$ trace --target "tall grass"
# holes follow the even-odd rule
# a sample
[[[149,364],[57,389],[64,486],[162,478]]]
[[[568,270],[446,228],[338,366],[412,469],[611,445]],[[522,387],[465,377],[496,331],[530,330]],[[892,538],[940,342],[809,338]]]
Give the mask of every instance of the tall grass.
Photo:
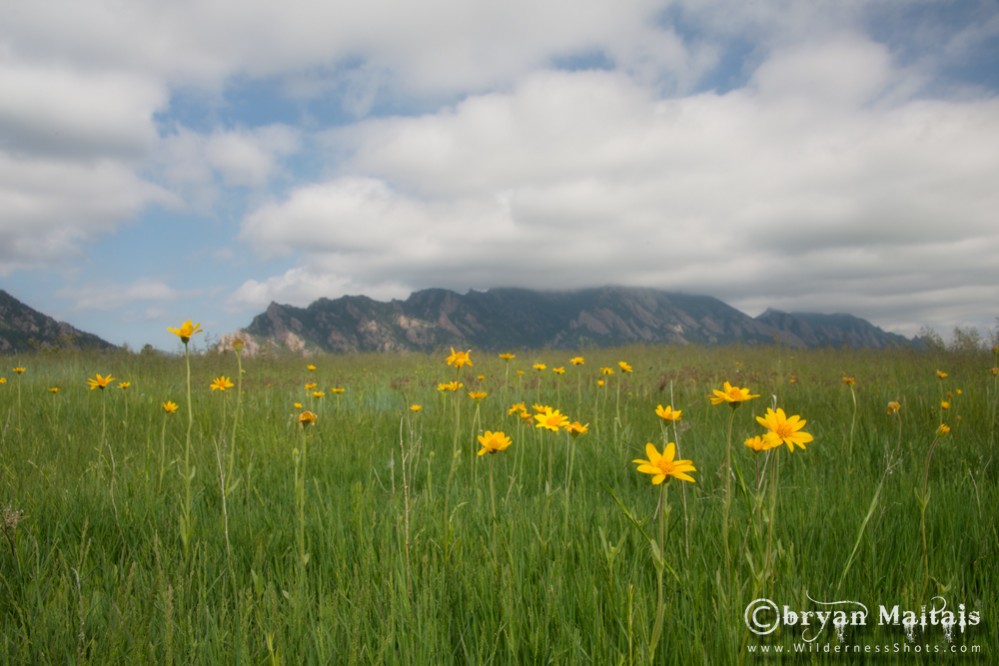
[[[207,385],[238,363],[232,353],[191,355],[192,406],[185,406],[185,357],[55,353],[17,358],[28,372],[0,387],[0,503],[11,511],[0,547],[0,663],[594,663],[710,663],[753,659],[749,646],[801,643],[802,627],[781,627],[765,637],[749,633],[742,614],[756,592],[795,610],[822,610],[811,601],[855,600],[873,610],[867,626],[848,629],[847,645],[907,644],[903,627],[877,624],[878,604],[918,611],[938,597],[980,613],[982,621],[947,640],[939,626],[915,634],[921,645],[977,647],[976,661],[999,655],[996,606],[997,560],[995,401],[991,356],[756,348],[636,347],[582,352],[587,364],[570,368],[577,390],[560,392],[562,378],[530,369],[536,360],[563,367],[577,351],[522,351],[509,363],[473,349],[474,367],[454,371],[440,354],[321,356],[310,373],[299,356],[243,357],[236,456],[236,417]],[[806,418],[815,440],[806,451],[781,452],[778,506],[755,514],[755,455],[740,443],[761,430],[755,421],[775,394],[784,410]],[[683,456],[697,465],[696,483],[673,493],[674,512],[659,512],[660,492],[629,462],[661,438],[657,403],[682,409]],[[729,566],[722,539],[728,411],[708,404],[707,395],[725,379],[762,395],[734,411]],[[540,431],[507,412],[511,402],[547,403],[591,428],[578,439]],[[306,381],[347,390],[314,403],[318,422],[303,433],[294,402],[310,404]],[[509,450],[481,457],[469,421],[513,437]],[[441,399],[436,385],[456,378],[490,393],[477,405],[460,392]],[[100,370],[132,383],[128,391],[90,392],[85,379]],[[759,533],[773,532],[767,585],[757,585]],[[927,457],[938,426],[941,383],[951,393],[947,434]],[[645,533],[666,533],[662,590]],[[613,397],[597,385],[600,369],[623,360],[635,371],[613,375]],[[164,419],[161,403],[169,398],[194,414],[187,452],[187,417]],[[855,377],[856,406],[843,397],[842,374]],[[177,532],[190,483],[189,535]],[[214,444],[230,432],[229,460],[220,459]],[[838,644],[828,628],[815,645]],[[898,415],[885,414],[890,400],[903,404]],[[101,458],[102,450],[116,454],[113,470]],[[569,472],[549,477],[550,464]]]

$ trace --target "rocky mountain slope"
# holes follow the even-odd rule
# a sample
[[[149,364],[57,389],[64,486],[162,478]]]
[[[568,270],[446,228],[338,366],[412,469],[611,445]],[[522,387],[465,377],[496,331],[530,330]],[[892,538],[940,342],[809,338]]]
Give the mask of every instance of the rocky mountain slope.
[[[12,296],[4,290],[0,290],[0,354],[7,354],[57,348],[84,349],[108,349],[116,346],[95,335],[81,331],[66,323],[60,322],[29,307]]]
[[[507,288],[459,293],[441,289],[419,290],[406,299],[381,302],[362,296],[320,299],[304,308],[272,303],[265,312],[254,318],[248,327],[234,334],[245,338],[251,349],[268,348],[335,352],[433,350],[450,346],[497,350],[521,348],[578,348],[646,343],[703,344],[770,344],[778,340],[791,347],[849,346],[882,348],[908,345],[910,341],[849,315],[819,315],[770,311],[754,319],[715,298],[640,288],[607,287],[569,291],[541,291]]]

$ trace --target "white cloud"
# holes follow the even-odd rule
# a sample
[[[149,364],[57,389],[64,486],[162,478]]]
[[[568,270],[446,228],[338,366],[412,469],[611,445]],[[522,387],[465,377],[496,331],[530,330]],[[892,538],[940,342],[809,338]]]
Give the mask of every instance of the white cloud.
[[[116,310],[127,304],[138,302],[144,303],[153,302],[170,302],[191,294],[177,290],[160,280],[148,278],[141,278],[130,284],[119,284],[103,282],[78,285],[61,290],[60,296],[72,300],[75,310],[84,311],[97,311],[104,312]],[[149,308],[149,312],[160,312],[160,308],[154,306]]]
[[[474,96],[432,115],[366,121],[326,136],[333,151],[351,156],[341,170],[365,175],[310,185],[255,211],[244,220],[242,237],[263,250],[303,256],[301,268],[280,276],[281,293],[294,293],[296,278],[315,286],[315,276],[324,275],[327,296],[335,296],[341,279],[368,293],[385,284],[463,289],[496,286],[568,287],[608,283],[645,285],[710,294],[741,303],[791,304],[809,309],[872,307],[858,314],[879,318],[869,293],[882,294],[876,280],[906,276],[888,295],[914,310],[932,307],[912,295],[935,288],[942,272],[969,286],[968,298],[951,295],[972,316],[981,293],[964,273],[974,267],[976,280],[999,285],[999,269],[990,265],[998,196],[991,174],[999,173],[999,100],[886,102],[881,96],[899,80],[883,47],[853,37],[830,41],[809,52],[782,51],[760,66],[751,87],[733,92],[660,99],[630,77],[620,73],[542,72],[527,78],[510,93]],[[846,53],[846,69],[866,71],[859,83],[840,73],[833,64]],[[258,301],[276,300],[264,295],[271,283],[254,283]]]
[[[220,129],[204,135],[181,127],[164,136],[160,142],[154,158],[156,173],[173,189],[182,194],[188,208],[202,212],[209,212],[219,199],[221,187],[230,186],[264,188],[283,174],[284,160],[300,149],[300,131],[281,123],[253,128]]]
[[[154,202],[170,202],[170,194],[155,185],[137,177],[132,170],[115,161],[80,162],[15,156],[0,151],[0,276],[17,269],[47,266],[76,257],[82,250],[81,243],[95,236],[106,233],[137,214],[145,206]]]
[[[14,60],[0,54],[0,120],[0,145],[13,152],[86,159],[94,155],[134,157],[142,155],[155,141],[156,135],[151,116],[166,100],[166,88],[153,81],[121,73],[83,70],[61,64],[44,64]]]
[[[635,0],[596,2],[517,0],[487,4],[454,0],[349,2],[198,0],[128,2],[39,0],[0,6],[0,275],[75,258],[156,203],[213,218],[216,233],[236,211],[249,207],[239,235],[265,258],[283,257],[281,268],[244,281],[234,300],[245,305],[354,292],[396,296],[418,287],[573,286],[613,282],[706,292],[738,301],[848,308],[850,294],[875,313],[891,300],[894,321],[912,321],[942,303],[919,295],[945,290],[949,317],[983,310],[981,299],[999,279],[993,264],[997,196],[989,175],[999,172],[999,109],[992,93],[948,73],[986,71],[993,64],[999,15],[989,3],[762,0]],[[94,309],[129,301],[118,287],[116,299],[92,301]],[[255,85],[288,98],[263,99]],[[308,161],[310,181],[291,170]],[[325,164],[309,161],[324,149]]]
[[[292,268],[283,274],[269,278],[263,281],[249,280],[244,283],[235,291],[230,299],[229,308],[238,311],[248,308],[259,311],[267,307],[272,301],[301,307],[330,294],[351,294],[362,295],[381,300],[388,300],[394,298],[403,298],[409,294],[409,288],[400,284],[385,284],[377,285],[353,283],[349,278],[333,273],[326,273],[303,268]]]
[[[227,183],[245,186],[263,186],[273,177],[279,166],[278,160],[296,152],[299,146],[298,131],[283,125],[271,125],[250,130],[241,130],[217,132],[208,137],[204,150],[207,160],[220,174]]]

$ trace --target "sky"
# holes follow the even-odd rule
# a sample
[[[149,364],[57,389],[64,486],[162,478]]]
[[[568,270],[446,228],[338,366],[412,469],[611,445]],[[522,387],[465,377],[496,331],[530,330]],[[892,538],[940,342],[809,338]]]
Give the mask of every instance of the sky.
[[[117,344],[175,350],[178,340],[165,329],[191,319],[202,324],[209,341],[247,325],[273,301],[297,306],[349,294],[389,301],[432,286],[459,291],[512,287],[558,290],[609,285],[640,286],[717,297],[753,317],[766,309],[853,314],[908,337],[929,326],[945,336],[957,326],[993,331],[999,315],[999,3],[994,0],[504,0],[367,0],[127,0],[8,0],[0,4],[0,287],[37,310]]]

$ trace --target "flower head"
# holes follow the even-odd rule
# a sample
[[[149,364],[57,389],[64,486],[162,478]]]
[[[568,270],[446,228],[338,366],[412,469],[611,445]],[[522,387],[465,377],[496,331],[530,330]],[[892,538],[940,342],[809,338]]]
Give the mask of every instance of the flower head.
[[[584,357],[580,356],[577,356],[570,359],[570,363],[575,366],[584,365],[585,361]]]
[[[519,414],[527,413],[527,408],[525,402],[520,402],[512,405],[508,410],[508,415]]]
[[[941,423],[936,430],[936,434],[939,436],[947,435],[951,430],[949,426],[945,423]]]
[[[13,372],[16,374],[21,374],[25,373],[26,369],[23,367],[19,366],[13,368]]]
[[[468,397],[477,402],[485,398],[489,394],[485,391],[472,391],[468,393]]]
[[[661,418],[666,421],[672,421],[674,422],[680,420],[682,414],[682,410],[673,410],[671,406],[666,406],[658,405],[655,413]]]
[[[451,354],[446,359],[447,365],[454,366],[457,370],[465,366],[465,365],[472,366],[472,362],[470,358],[470,350],[462,352],[463,351],[457,351],[451,346]]]
[[[103,376],[98,373],[94,378],[87,379],[90,390],[99,389],[104,390],[114,379],[112,375]]]
[[[4,384],[8,382],[7,381],[5,377],[0,377],[0,384]]]
[[[948,373],[944,371],[937,369],[936,371],[936,375],[938,379],[942,380],[948,377]]]
[[[610,367],[601,367],[599,372],[603,375],[607,375],[607,376],[615,374],[614,373],[614,369]]]
[[[566,431],[574,438],[576,438],[588,432],[588,424],[582,424],[578,421],[574,421],[564,426]]]
[[[561,375],[565,373],[565,368],[563,367],[554,367],[552,371],[556,374]]]
[[[342,387],[334,387],[330,389],[330,393],[338,395],[345,393],[346,388]]]
[[[418,404],[413,404],[409,406],[409,411],[414,412],[419,412],[422,410],[422,406]]]
[[[515,354],[507,352],[505,353],[501,353],[497,356],[501,359],[508,362],[513,359],[516,358]]]
[[[896,414],[900,411],[901,407],[900,402],[896,401],[890,401],[887,406],[886,414],[891,415]]]
[[[796,414],[788,418],[783,410],[779,407],[775,412],[772,408],[768,408],[766,414],[761,417],[756,417],[757,422],[770,431],[765,437],[772,436],[788,446],[789,450],[793,452],[795,444],[804,450],[806,444],[813,441],[813,436],[801,430],[807,422]]]
[[[119,382],[118,387],[123,390],[127,390],[131,386],[131,382],[129,381],[121,381],[123,382]]]
[[[175,414],[178,410],[178,405],[172,401],[168,400],[162,403],[162,407],[165,413],[170,414]]]
[[[849,386],[850,386],[854,385],[856,381],[855,377],[849,376],[844,375],[842,378],[843,383]]]
[[[547,368],[546,364],[542,363],[536,363],[531,367],[535,370],[539,372],[543,371]]]
[[[219,376],[214,379],[210,386],[212,391],[218,390],[222,392],[230,388],[234,387],[234,385],[228,377],[224,376]]]
[[[311,363],[306,366],[307,371],[312,372],[316,371],[317,368],[318,367]]]
[[[544,411],[535,415],[536,427],[550,430],[556,432],[561,428],[565,427],[569,422],[568,417],[563,414],[558,410],[550,407],[545,407]]]
[[[493,431],[485,431],[485,433],[477,437],[479,444],[483,447],[478,453],[479,457],[489,453],[494,453],[505,450],[512,444],[511,439],[501,431],[491,432]]]
[[[712,404],[715,405],[726,403],[733,407],[739,406],[742,402],[759,397],[759,394],[751,394],[749,389],[732,386],[728,381],[724,381],[722,390],[714,389],[712,396],[708,396]]]
[[[630,373],[634,371],[631,365],[624,361],[619,361],[618,365],[623,373]]]
[[[183,344],[187,345],[191,337],[195,334],[201,332],[200,323],[191,324],[193,322],[189,319],[179,328],[174,328],[168,327],[167,330],[180,338]]]
[[[299,425],[304,428],[311,425],[315,425],[317,419],[317,415],[313,412],[306,410],[299,414],[298,419]]]
[[[745,446],[756,452],[760,452],[772,449],[781,444],[781,442],[777,437],[760,436],[758,435],[753,437],[749,438],[744,441]]]
[[[61,391],[60,387],[54,386],[48,389],[49,392],[53,394],[57,394]]]
[[[696,471],[691,460],[674,460],[676,447],[675,443],[669,442],[661,454],[652,443],[646,443],[646,449],[647,459],[636,459],[631,462],[638,464],[638,472],[652,475],[652,485],[658,485],[662,483],[670,476],[684,481],[695,482],[695,479],[686,473]]]
[[[456,381],[450,381],[452,382],[438,384],[437,390],[443,392],[455,392],[461,388],[463,388],[463,383]]]

